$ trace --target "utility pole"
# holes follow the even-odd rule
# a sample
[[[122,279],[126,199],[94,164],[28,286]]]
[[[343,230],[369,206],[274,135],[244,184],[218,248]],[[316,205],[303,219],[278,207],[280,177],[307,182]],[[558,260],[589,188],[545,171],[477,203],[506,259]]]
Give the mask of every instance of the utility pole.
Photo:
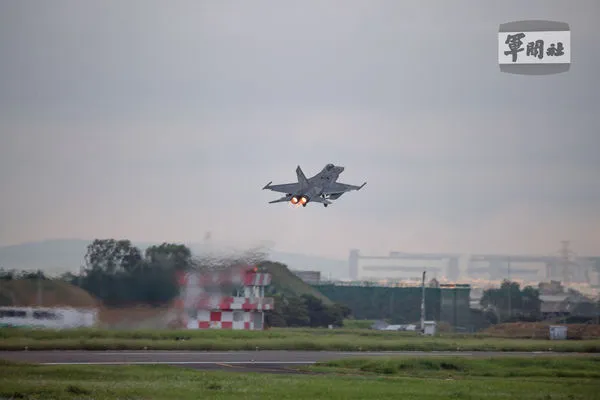
[[[424,329],[425,311],[425,283],[426,271],[423,271],[422,280],[422,291],[421,312],[421,322],[420,320],[421,326],[421,332],[424,333]]]
[[[39,270],[38,269],[37,276],[37,306],[40,307],[41,307],[42,303],[42,293],[41,280],[41,276],[42,272]]]
[[[511,261],[509,256],[507,260],[508,278],[508,301],[509,321],[512,316],[512,284],[510,275],[510,271]]]

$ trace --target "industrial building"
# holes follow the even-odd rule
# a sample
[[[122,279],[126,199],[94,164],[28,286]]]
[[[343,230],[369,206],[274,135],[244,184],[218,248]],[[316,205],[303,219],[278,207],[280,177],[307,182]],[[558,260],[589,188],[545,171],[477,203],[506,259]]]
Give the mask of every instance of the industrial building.
[[[44,328],[61,329],[85,327],[92,327],[96,325],[98,320],[98,310],[95,308],[53,307],[24,307],[4,306],[0,308],[0,327],[13,327]]]
[[[596,316],[598,312],[596,306],[594,299],[588,297],[574,290],[567,290],[559,281],[553,281],[549,282],[543,282],[539,284],[540,297],[541,305],[540,310],[544,318],[565,317],[570,315],[591,317]]]
[[[321,280],[321,272],[319,271],[310,271],[296,270],[292,270],[291,272],[298,277],[304,281],[305,283],[313,285],[319,284]]]
[[[545,280],[559,280],[566,284],[573,283],[587,284],[593,286],[600,286],[600,257],[577,257],[568,247],[568,242],[563,240],[561,249],[553,255],[472,254],[471,255],[450,253],[417,253],[391,252],[387,255],[362,255],[358,249],[351,249],[348,261],[350,281],[412,280],[418,281],[422,271],[427,271],[427,275],[442,281],[474,280],[499,281],[506,279],[536,284]]]
[[[392,252],[388,255],[361,255],[358,249],[354,249],[350,251],[349,260],[349,274],[351,280],[358,281],[401,280],[409,280],[420,281],[422,272],[426,271],[428,276],[439,280],[444,278],[451,280],[456,280],[459,276],[459,270],[458,268],[460,255],[454,254],[444,254],[412,253]]]

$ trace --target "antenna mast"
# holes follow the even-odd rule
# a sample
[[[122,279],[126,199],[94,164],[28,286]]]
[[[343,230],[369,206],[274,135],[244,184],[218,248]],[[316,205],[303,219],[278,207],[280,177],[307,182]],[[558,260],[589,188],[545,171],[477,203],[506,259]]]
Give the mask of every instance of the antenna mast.
[[[422,280],[422,290],[421,311],[421,322],[420,320],[421,326],[421,332],[424,332],[424,328],[425,310],[425,283],[426,271],[423,271]]]

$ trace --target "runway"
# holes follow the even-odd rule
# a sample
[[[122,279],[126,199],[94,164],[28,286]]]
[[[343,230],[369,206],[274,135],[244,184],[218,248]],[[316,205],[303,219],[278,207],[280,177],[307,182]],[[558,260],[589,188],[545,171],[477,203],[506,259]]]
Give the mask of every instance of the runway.
[[[0,359],[46,365],[169,365],[206,370],[219,370],[247,372],[294,372],[293,367],[305,365],[311,365],[319,362],[351,357],[387,357],[394,356],[417,357],[445,356],[458,357],[501,357],[518,356],[533,357],[556,356],[564,357],[582,355],[581,353],[523,352],[360,352],[302,351],[240,351],[218,352],[192,351],[148,351],[0,351]]]

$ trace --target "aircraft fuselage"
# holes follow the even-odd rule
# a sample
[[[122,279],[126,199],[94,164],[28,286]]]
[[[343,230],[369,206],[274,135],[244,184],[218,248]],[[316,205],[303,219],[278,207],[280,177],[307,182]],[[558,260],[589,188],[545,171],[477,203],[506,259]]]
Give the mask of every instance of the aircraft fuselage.
[[[319,173],[309,178],[305,176],[299,165],[296,170],[297,178],[297,183],[292,183],[276,185],[271,185],[271,181],[262,189],[268,189],[279,192],[286,193],[285,197],[269,202],[272,203],[288,201],[294,205],[299,204],[305,207],[310,202],[320,202],[326,207],[334,200],[342,196],[345,192],[353,190],[360,190],[366,183],[366,182],[359,186],[349,185],[337,182],[338,178],[345,168],[329,163]]]

